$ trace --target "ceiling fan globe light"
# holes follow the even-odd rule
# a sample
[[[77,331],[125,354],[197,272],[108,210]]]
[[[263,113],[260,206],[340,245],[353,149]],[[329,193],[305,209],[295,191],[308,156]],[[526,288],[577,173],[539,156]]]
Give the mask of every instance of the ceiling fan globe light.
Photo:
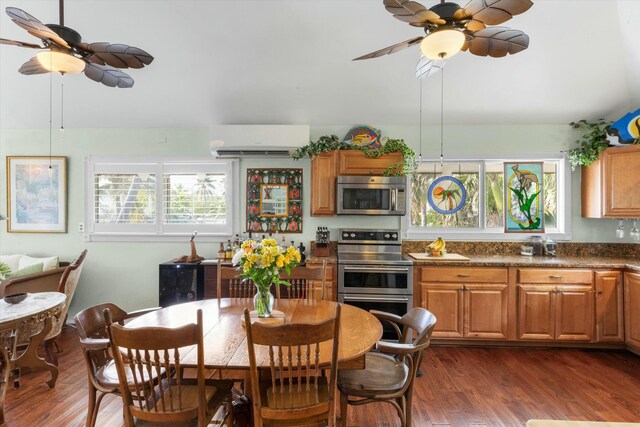
[[[50,72],[59,72],[65,74],[77,74],[85,70],[86,63],[82,60],[72,55],[63,52],[51,51],[41,51],[36,56],[41,65]]]
[[[449,59],[460,51],[465,42],[465,35],[460,31],[453,29],[443,29],[430,34],[423,39],[420,46],[423,55],[431,59],[436,60]]]

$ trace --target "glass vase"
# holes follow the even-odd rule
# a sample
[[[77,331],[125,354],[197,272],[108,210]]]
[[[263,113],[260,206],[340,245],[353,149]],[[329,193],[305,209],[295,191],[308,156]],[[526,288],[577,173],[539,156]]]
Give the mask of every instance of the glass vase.
[[[273,295],[270,291],[270,286],[265,289],[261,290],[260,287],[256,286],[257,293],[255,295],[253,300],[256,313],[258,317],[266,318],[270,316],[273,309],[274,299]]]

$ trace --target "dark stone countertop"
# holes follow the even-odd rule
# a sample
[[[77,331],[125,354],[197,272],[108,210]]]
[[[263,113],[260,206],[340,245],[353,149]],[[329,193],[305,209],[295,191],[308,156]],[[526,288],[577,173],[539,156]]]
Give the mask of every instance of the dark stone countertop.
[[[412,259],[415,266],[458,266],[481,267],[510,267],[573,268],[585,268],[628,269],[640,272],[640,259],[636,258],[603,257],[587,256],[567,256],[559,257],[537,256],[503,255],[466,255],[471,261],[443,261],[435,259],[431,260],[414,260],[410,257],[407,258]]]

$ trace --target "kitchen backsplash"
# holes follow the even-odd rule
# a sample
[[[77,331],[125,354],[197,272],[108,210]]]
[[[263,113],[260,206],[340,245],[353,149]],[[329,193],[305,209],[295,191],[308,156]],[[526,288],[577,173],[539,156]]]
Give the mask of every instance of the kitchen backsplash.
[[[606,243],[585,243],[557,242],[557,256],[600,256],[609,257],[640,258],[640,244]],[[516,255],[520,254],[521,246],[527,244],[525,241],[511,242],[476,242],[452,241],[446,243],[446,248],[449,253],[456,253],[466,255],[480,254],[487,255]],[[432,241],[425,241],[405,240],[403,243],[403,253],[415,252],[413,253],[425,252],[427,245]]]

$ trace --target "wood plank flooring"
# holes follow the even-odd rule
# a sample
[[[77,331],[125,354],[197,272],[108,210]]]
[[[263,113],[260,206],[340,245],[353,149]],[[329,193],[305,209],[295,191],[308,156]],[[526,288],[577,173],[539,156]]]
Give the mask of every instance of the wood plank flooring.
[[[424,375],[416,381],[414,412],[414,426],[522,426],[529,418],[606,421],[640,422],[640,357],[625,351],[534,349],[511,348],[502,349],[431,347],[422,366]],[[5,418],[9,427],[67,427],[84,426],[86,418],[86,371],[75,329],[69,327],[64,329],[62,337],[63,353],[59,355],[60,374],[56,387],[51,391],[44,382],[48,378],[46,373],[34,373],[23,377],[20,389],[9,388],[5,403]],[[392,406],[387,404],[375,404],[349,408],[347,423],[349,427],[370,427],[399,426],[399,421]],[[97,422],[98,426],[123,427],[121,402],[118,396],[107,396],[103,401]]]

